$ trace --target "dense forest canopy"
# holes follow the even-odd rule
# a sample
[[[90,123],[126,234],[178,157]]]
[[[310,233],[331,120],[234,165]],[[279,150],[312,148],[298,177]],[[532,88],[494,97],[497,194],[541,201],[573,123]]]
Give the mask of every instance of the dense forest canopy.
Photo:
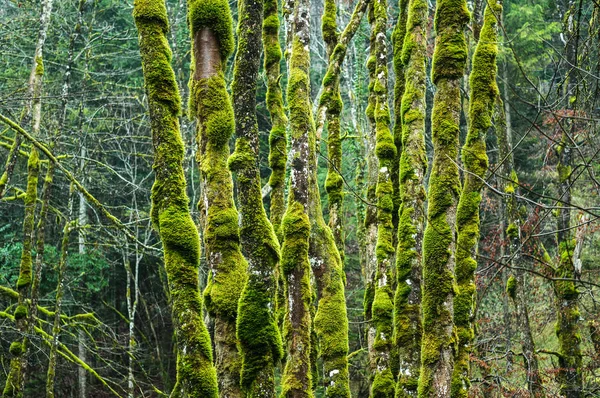
[[[137,0],[0,0],[0,386],[3,397],[140,397],[207,398],[600,397],[600,2],[594,0]]]

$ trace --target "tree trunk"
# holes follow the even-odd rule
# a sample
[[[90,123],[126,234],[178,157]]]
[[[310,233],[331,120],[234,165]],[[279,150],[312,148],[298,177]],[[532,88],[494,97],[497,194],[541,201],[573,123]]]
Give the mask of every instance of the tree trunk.
[[[29,156],[28,167],[27,189],[24,200],[25,207],[23,223],[23,240],[19,276],[16,286],[19,295],[18,300],[18,305],[15,310],[14,315],[16,327],[21,336],[11,343],[10,352],[13,356],[10,362],[10,369],[3,392],[3,397],[22,397],[24,392],[27,364],[28,341],[27,334],[28,326],[27,322],[30,309],[29,301],[32,278],[32,256],[35,214],[37,198],[37,190],[40,162],[37,150],[32,148]]]
[[[171,397],[197,397],[216,398],[218,394],[216,373],[212,363],[212,354],[208,332],[202,318],[202,302],[197,282],[200,251],[198,232],[190,214],[183,167],[184,150],[179,127],[178,116],[181,110],[181,102],[174,74],[170,64],[170,52],[165,35],[168,29],[168,22],[164,0],[136,0],[134,4],[134,17],[139,34],[140,50],[149,106],[155,156],[153,168],[156,176],[152,191],[152,207],[151,216],[154,226],[158,230],[164,249],[165,264],[171,299],[172,314],[176,337],[177,351],[177,381],[172,392]],[[190,5],[191,23],[195,22],[194,11],[198,12],[198,4],[193,1]],[[191,32],[196,34],[195,25]]]
[[[275,314],[276,268],[279,261],[280,247],[272,225],[268,220],[262,201],[260,173],[258,164],[259,150],[259,135],[256,111],[256,94],[261,52],[261,28],[263,24],[263,0],[241,0],[239,4],[238,42],[234,70],[234,79],[232,87],[237,141],[234,152],[229,160],[229,168],[237,174],[239,187],[238,193],[241,217],[241,229],[240,233],[243,251],[248,262],[248,280],[242,292],[238,308],[237,333],[242,361],[241,372],[241,386],[248,398],[275,398],[275,367],[283,355],[281,338]],[[282,110],[279,101],[276,112]],[[276,42],[276,50],[280,53],[279,46]],[[275,80],[276,91],[280,87]],[[285,147],[285,132],[283,132],[284,142]]]
[[[457,203],[460,192],[460,183],[457,162],[459,140],[460,98],[460,81],[465,67],[467,52],[464,30],[469,18],[466,1],[440,0],[437,4],[435,20],[436,38],[432,71],[432,79],[437,88],[434,98],[432,117],[434,156],[429,184],[427,217],[428,221],[423,237],[423,334],[421,358],[422,365],[418,390],[418,397],[434,397],[445,398],[450,397],[452,375],[454,366],[453,349],[456,343],[453,325],[455,280],[456,216]]]
[[[479,240],[480,226],[479,210],[482,197],[481,193],[488,166],[488,157],[486,151],[485,137],[492,124],[494,104],[499,94],[496,82],[497,70],[496,60],[498,49],[498,22],[496,18],[502,13],[502,1],[490,0],[486,7],[481,34],[473,57],[470,81],[469,126],[465,143],[462,149],[462,162],[465,168],[464,184],[458,204],[456,220],[458,235],[456,247],[456,278],[458,293],[454,300],[454,321],[457,331],[458,341],[451,395],[455,398],[467,398],[470,385],[470,357],[474,335],[473,317],[474,311],[475,279],[476,261]]]
[[[521,245],[521,222],[518,207],[517,196],[519,192],[518,178],[515,170],[512,143],[512,125],[507,86],[504,90],[504,105],[499,97],[496,102],[497,107],[495,124],[499,147],[499,160],[503,162],[501,169],[502,177],[504,181],[504,192],[508,194],[502,206],[504,211],[503,234],[507,237],[508,245],[507,255],[510,260],[508,264],[518,266],[523,262],[520,251]],[[529,313],[527,303],[527,286],[523,269],[516,269],[507,281],[507,293],[516,308],[516,327],[521,343],[528,389],[532,397],[539,398],[546,397],[539,369],[538,359],[529,321]],[[508,82],[507,64],[503,64],[503,80]]]
[[[288,44],[291,48],[289,65],[288,98],[291,141],[291,150],[289,155],[291,163],[290,177],[291,181],[288,198],[288,205],[282,223],[283,244],[281,266],[285,282],[286,296],[286,312],[284,322],[284,339],[287,353],[286,362],[282,377],[282,398],[313,398],[311,364],[311,306],[312,296],[310,279],[309,242],[311,225],[308,216],[309,207],[310,149],[315,143],[314,133],[310,133],[314,127],[310,105],[310,83],[309,79],[310,59],[309,49],[310,37],[310,0],[296,0],[288,22]]]
[[[52,12],[53,0],[42,0],[38,35],[33,59],[33,63],[29,79],[27,95],[29,99],[23,112],[20,125],[28,126],[31,120],[31,132],[36,138],[38,134],[41,120],[41,100],[44,70],[43,61],[43,49],[45,42]],[[14,141],[7,158],[4,171],[0,179],[0,198],[2,198],[10,182],[18,156],[22,139],[21,134],[16,134]]]
[[[280,22],[279,21],[277,0],[265,0],[264,5],[263,37],[264,59],[264,67],[267,78],[267,84],[266,105],[270,115],[272,124],[269,139],[269,165],[272,171],[269,181],[271,188],[270,221],[281,243],[281,221],[285,212],[285,181],[287,154],[287,144],[286,131],[288,120],[285,114],[280,82],[282,53],[279,41]]]
[[[393,215],[393,186],[391,178],[391,172],[397,152],[390,126],[390,116],[388,101],[387,78],[388,80],[386,31],[387,27],[387,0],[374,0],[371,6],[369,17],[374,38],[368,63],[372,71],[371,89],[374,97],[367,112],[373,113],[375,140],[375,151],[379,164],[376,189],[377,217],[377,233],[376,254],[377,266],[375,276],[374,296],[372,306],[372,323],[375,330],[374,347],[374,360],[375,370],[371,390],[371,397],[375,398],[394,397],[395,383],[391,367],[391,356],[393,344],[393,317],[392,262],[395,249],[393,245],[394,240]]]
[[[399,368],[396,394],[398,398],[416,396],[421,363],[420,359],[422,330],[421,321],[422,259],[422,244],[425,225],[425,179],[427,164],[425,147],[427,27],[428,9],[426,2],[419,0],[411,0],[408,5],[408,18],[405,37],[397,36],[394,42],[395,48],[394,63],[403,62],[406,80],[401,102],[396,104],[396,123],[401,122],[402,151],[400,159],[400,171],[399,176],[401,205],[399,211],[398,240],[396,264],[397,287],[395,295],[395,344],[399,351]],[[400,40],[407,45],[406,50],[398,49]]]
[[[228,4],[225,0],[219,0],[220,9],[200,1],[191,2],[189,8],[189,21],[192,34],[193,58],[191,80],[190,107],[197,120],[198,163],[203,187],[200,207],[204,213],[206,221],[204,236],[207,260],[210,272],[204,295],[207,308],[215,323],[214,338],[219,395],[223,398],[241,397],[240,380],[241,361],[237,348],[236,325],[238,302],[247,278],[247,263],[242,255],[239,238],[238,215],[233,198],[233,183],[231,174],[227,167],[229,152],[228,142],[234,130],[234,116],[224,77],[226,60],[233,50],[232,22]],[[220,21],[215,25],[214,20]]]
[[[61,245],[61,255],[58,266],[57,285],[55,298],[54,317],[52,331],[52,338],[50,346],[49,360],[46,383],[46,398],[55,398],[55,385],[57,361],[58,350],[60,342],[61,326],[62,305],[64,293],[64,283],[66,275],[67,260],[68,254],[69,237],[73,227],[73,189],[71,185],[71,190],[69,194],[69,202],[68,207],[69,211],[68,216],[65,220],[65,225],[63,229],[63,235]],[[82,352],[80,351],[77,356],[82,362],[86,361],[85,355],[81,357]],[[78,336],[84,332],[80,328]],[[79,338],[79,344],[82,344],[82,340]],[[82,370],[82,367],[77,368]],[[81,389],[78,391],[81,393]]]
[[[561,394],[566,398],[577,398],[582,396],[583,383],[582,376],[582,367],[581,338],[579,330],[580,311],[578,307],[579,293],[574,281],[563,280],[554,282],[554,289],[556,294],[557,316],[556,332],[559,345],[559,371],[557,377],[560,384]],[[557,147],[558,162],[557,167],[559,195],[561,203],[567,203],[566,207],[559,210],[557,226],[557,240],[559,247],[559,263],[555,275],[560,278],[573,279],[575,275],[573,256],[576,243],[571,228],[571,212],[568,206],[572,201],[571,185],[573,138],[575,131],[575,124],[572,120],[565,124],[560,143]],[[575,111],[578,91],[578,56],[579,20],[581,16],[581,2],[576,12],[575,8],[576,0],[563,0],[563,10],[565,17],[567,40],[565,57],[569,68],[566,78],[566,95],[567,101],[566,108]]]

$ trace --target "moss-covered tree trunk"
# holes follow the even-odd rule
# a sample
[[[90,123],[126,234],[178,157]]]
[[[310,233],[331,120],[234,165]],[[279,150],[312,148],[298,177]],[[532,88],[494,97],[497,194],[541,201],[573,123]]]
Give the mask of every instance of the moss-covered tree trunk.
[[[395,383],[391,367],[391,356],[393,344],[393,316],[392,261],[395,251],[393,233],[393,189],[391,172],[397,153],[390,127],[390,118],[387,82],[388,77],[387,62],[388,53],[386,36],[387,22],[387,2],[383,0],[374,0],[369,14],[373,37],[372,44],[373,48],[368,62],[374,71],[371,86],[374,99],[370,105],[375,125],[375,152],[379,164],[376,191],[377,217],[377,240],[375,253],[377,262],[374,285],[374,296],[371,309],[373,326],[375,330],[374,347],[374,371],[370,397],[394,397]]]
[[[333,81],[327,110],[326,120],[328,136],[327,143],[328,166],[325,187],[328,198],[329,226],[331,230],[343,264],[345,247],[343,209],[344,193],[343,195],[342,158],[341,123],[340,117],[343,107],[340,91],[339,77]],[[322,22],[323,41],[325,41],[327,58],[330,59],[338,42],[337,13],[336,0],[325,0]]]
[[[18,293],[18,304],[14,313],[15,325],[20,335],[17,339],[11,343],[9,351],[12,356],[10,363],[10,370],[6,380],[2,397],[22,397],[24,392],[27,364],[28,340],[27,336],[30,292],[32,280],[32,251],[33,247],[38,178],[40,166],[39,156],[36,149],[32,147],[28,162],[27,187],[24,199],[23,240],[19,276],[16,285],[16,289]]]
[[[278,11],[278,0],[264,0],[264,19],[262,28],[264,55],[264,67],[267,79],[266,105],[270,115],[272,125],[269,137],[269,166],[272,171],[269,181],[271,187],[270,220],[278,237],[281,238],[280,229],[282,217],[285,212],[285,181],[287,154],[287,145],[286,132],[288,120],[285,114],[280,83],[282,53],[279,38],[280,25]]]
[[[286,308],[283,327],[283,332],[286,349],[286,362],[282,377],[282,389],[281,396],[287,398],[313,398],[311,364],[311,318],[312,292],[310,280],[309,243],[311,225],[308,217],[309,205],[309,157],[310,147],[314,145],[314,124],[310,104],[310,82],[309,78],[310,58],[309,50],[310,36],[310,0],[296,0],[289,19],[288,44],[291,48],[289,66],[289,78],[287,95],[289,107],[289,130],[291,135],[290,166],[290,184],[287,207],[282,223],[283,243],[281,257],[281,267],[285,285],[286,299]]]
[[[486,135],[492,124],[494,104],[499,94],[496,82],[497,70],[496,60],[498,49],[498,18],[502,11],[502,5],[496,0],[490,0],[486,8],[484,22],[473,58],[470,82],[469,127],[465,143],[462,149],[462,161],[465,169],[463,189],[459,200],[456,219],[458,235],[456,249],[456,280],[458,288],[454,303],[454,322],[457,329],[458,342],[452,386],[452,396],[456,398],[467,398],[470,385],[470,356],[474,334],[473,317],[474,311],[475,279],[476,261],[480,230],[479,210],[482,197],[481,192],[488,166],[488,160],[485,141]]]
[[[427,224],[423,239],[423,292],[422,296],[423,320],[423,333],[421,357],[422,366],[419,380],[418,397],[450,397],[454,358],[455,337],[453,321],[455,281],[454,277],[456,237],[456,211],[460,190],[460,183],[457,162],[459,140],[460,98],[460,81],[465,67],[467,53],[464,30],[469,18],[466,1],[462,0],[439,0],[437,4],[434,26],[437,33],[433,60],[432,79],[437,88],[434,98],[432,117],[432,135],[434,151],[428,194]]]
[[[324,385],[326,397],[350,397],[350,391],[347,355],[348,351],[348,323],[344,289],[345,281],[342,258],[338,249],[343,250],[343,228],[341,211],[343,198],[342,192],[340,123],[341,103],[339,88],[341,66],[345,57],[348,44],[357,30],[368,1],[362,0],[357,4],[348,24],[339,37],[336,31],[335,16],[335,5],[332,1],[327,4],[323,21],[324,34],[330,58],[323,84],[322,94],[319,101],[318,116],[326,115],[329,131],[329,147],[331,159],[335,165],[330,164],[326,185],[330,199],[330,205],[334,205],[333,214],[329,227],[325,222],[322,214],[316,167],[317,161],[314,129],[310,132],[312,136],[309,157],[310,174],[309,179],[309,218],[311,222],[311,232],[309,254],[317,289],[318,307],[315,316],[315,328],[319,345],[318,355],[323,361]],[[325,123],[325,118],[319,121]]]
[[[375,78],[375,25],[370,23],[370,51],[366,66],[369,74],[368,101],[365,113],[369,122],[369,131],[366,135],[366,150],[367,176],[366,180],[368,205],[366,209],[364,222],[365,238],[365,265],[364,269],[365,287],[365,294],[363,302],[366,327],[367,348],[368,352],[370,377],[372,378],[376,369],[374,344],[376,331],[373,321],[372,306],[375,292],[377,263],[376,251],[377,235],[377,218],[376,193],[379,165],[379,161],[375,152],[375,113],[374,113],[376,98],[374,90]],[[373,9],[369,7],[368,14],[371,22]]]
[[[134,5],[134,17],[139,34],[140,50],[148,100],[155,157],[153,167],[155,174],[155,182],[152,188],[152,203],[151,218],[163,244],[166,271],[171,299],[172,313],[177,345],[177,379],[171,397],[217,398],[218,394],[216,374],[212,361],[212,353],[209,335],[202,318],[202,302],[198,284],[198,273],[200,250],[198,232],[190,213],[183,168],[184,148],[179,128],[178,117],[181,111],[181,101],[171,63],[171,53],[166,37],[168,22],[164,0],[135,0]]]
[[[211,4],[200,0],[189,0],[188,5],[188,20],[192,37],[192,50],[193,58],[190,82],[190,111],[197,119],[197,158],[201,174],[202,196],[198,207],[204,214],[206,222],[204,234],[207,261],[210,272],[206,289],[204,293],[207,308],[215,323],[214,337],[219,393],[221,397],[241,397],[240,380],[241,360],[237,351],[236,323],[238,302],[247,278],[246,272],[247,264],[241,253],[237,211],[233,199],[233,186],[232,177],[227,165],[229,154],[228,143],[234,129],[234,116],[224,77],[224,70],[227,58],[233,50],[232,20],[228,2],[223,0]],[[260,26],[256,27],[260,34]]]
[[[258,165],[259,145],[259,135],[256,112],[256,93],[261,51],[261,28],[263,24],[263,1],[241,0],[238,6],[238,45],[236,54],[232,89],[237,139],[234,153],[229,160],[229,168],[236,173],[239,186],[238,193],[241,216],[241,227],[240,234],[243,251],[248,262],[248,280],[243,289],[238,308],[237,333],[242,360],[241,375],[241,385],[248,398],[275,398],[275,367],[283,355],[281,339],[275,314],[276,268],[279,261],[280,247],[272,225],[268,219],[262,202],[260,174]],[[285,131],[275,133],[285,136]],[[279,102],[276,107],[281,110]]]
[[[396,397],[405,397],[416,396],[420,367],[420,356],[422,331],[421,320],[422,248],[423,235],[425,226],[425,179],[427,164],[425,147],[426,87],[426,74],[428,7],[424,0],[410,0],[408,4],[408,16],[405,38],[395,37],[394,46],[395,50],[394,59],[395,65],[402,62],[406,79],[401,102],[396,99],[396,123],[401,123],[402,149],[399,176],[401,202],[399,211],[398,240],[396,263],[397,286],[395,296],[395,344],[398,350],[399,358],[398,382],[396,390]],[[403,47],[395,41],[403,40]]]
[[[282,52],[279,40],[280,24],[278,12],[279,8],[278,0],[265,0],[263,13],[264,17],[262,30],[264,55],[264,67],[267,79],[266,107],[269,112],[272,124],[269,136],[269,166],[272,172],[268,182],[271,188],[270,205],[270,220],[280,244],[283,240],[281,225],[282,219],[285,212],[285,184],[287,153],[287,130],[288,120],[284,108],[282,90],[280,83]],[[275,308],[278,324],[281,328],[285,304],[284,283],[280,267],[278,263],[277,268],[277,287]]]

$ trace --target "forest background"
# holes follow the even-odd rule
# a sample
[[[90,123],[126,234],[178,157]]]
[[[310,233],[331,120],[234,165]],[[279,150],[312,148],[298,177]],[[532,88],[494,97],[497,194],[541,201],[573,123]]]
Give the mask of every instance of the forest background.
[[[36,139],[48,147],[65,170],[56,170],[43,242],[33,253],[43,252],[39,290],[40,328],[46,332],[28,335],[30,346],[26,397],[46,388],[50,349],[47,343],[60,333],[61,355],[56,362],[55,385],[56,396],[158,396],[174,387],[177,358],[160,242],[150,220],[153,151],[140,54],[132,1],[96,0],[55,0],[37,73],[42,80],[39,127],[31,125],[30,73],[35,59],[40,27],[40,1],[0,0],[0,114],[37,134]],[[600,194],[599,173],[600,5],[598,1],[506,0],[499,34],[498,81],[514,152],[514,167],[519,180],[503,172],[500,144],[495,134],[488,134],[486,141],[489,164],[481,206],[481,238],[477,255],[475,333],[471,363],[472,395],[493,391],[500,396],[528,396],[517,309],[510,292],[517,275],[524,287],[529,323],[547,396],[559,396],[555,292],[556,275],[547,269],[561,260],[556,227],[562,205],[571,209],[572,231],[577,238],[575,272],[570,278],[578,279],[583,396],[600,396],[600,315],[598,299],[600,284]],[[365,314],[366,215],[372,203],[367,193],[369,119],[364,115],[368,107],[370,27],[364,16],[347,52],[341,72],[340,91],[344,106],[341,117],[343,197],[345,294],[349,327],[349,366],[352,396],[368,397],[371,385]],[[29,140],[23,140],[11,178],[0,199],[0,353],[0,384],[4,385],[14,353],[12,343],[23,336],[16,324],[16,290],[23,247],[23,222],[27,205]],[[172,65],[184,105],[190,98],[190,37],[184,0],[167,0],[169,44],[173,52]],[[310,6],[310,65],[311,97],[316,112],[329,57],[321,26],[324,1],[314,0]],[[179,120],[185,147],[184,167],[192,216],[198,222],[201,182],[196,163],[196,124],[185,107]],[[261,66],[256,107],[260,137],[259,161],[265,210],[270,208],[269,132],[272,128],[266,101],[267,76]],[[518,180],[520,228],[527,241],[519,247],[519,265],[509,261],[510,231],[503,205],[504,182]],[[430,163],[433,158],[431,114],[435,86],[429,77],[434,43],[433,20],[436,2],[428,2],[426,153]],[[562,201],[560,175],[561,137],[567,124],[574,153],[570,177],[571,199]],[[319,147],[317,174],[325,220],[329,218],[326,178],[329,165],[326,128]],[[470,57],[474,51],[486,1],[468,3],[475,16],[466,31]],[[17,134],[6,124],[0,128],[0,164],[5,165]],[[461,90],[460,144],[467,134],[468,79],[463,79]],[[387,6],[387,42],[389,46],[400,8],[395,1]],[[356,4],[343,0],[338,3],[337,24],[345,27]],[[390,110],[395,79],[392,50],[387,53]],[[98,201],[94,203],[74,187],[65,169]],[[200,289],[206,287],[208,272],[204,256],[200,266]],[[52,326],[58,303],[64,316],[58,329]],[[225,68],[226,82],[232,82],[233,56]],[[289,74],[284,66],[280,82],[285,94]],[[43,161],[38,183],[41,190],[48,163]],[[230,3],[235,27],[238,11],[236,2]],[[316,382],[315,396],[324,396],[324,386]],[[576,37],[576,57],[566,54]],[[285,30],[280,29],[280,42],[285,49]],[[125,226],[137,239],[127,236],[119,225]],[[568,86],[577,75],[576,90]],[[119,222],[104,217],[109,211]],[[577,17],[576,32],[570,22]]]

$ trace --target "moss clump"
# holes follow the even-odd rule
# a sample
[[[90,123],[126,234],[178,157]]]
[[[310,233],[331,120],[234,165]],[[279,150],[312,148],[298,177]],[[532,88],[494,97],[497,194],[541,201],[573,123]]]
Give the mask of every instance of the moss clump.
[[[24,348],[22,343],[18,341],[13,341],[10,346],[9,351],[13,356],[19,356],[23,354],[24,352]]]
[[[173,70],[170,65],[171,53],[165,34],[167,30],[166,10],[163,0],[135,0],[134,5],[134,16],[139,35],[140,51],[148,100],[155,155],[154,162],[155,181],[152,190],[152,202],[151,217],[163,243],[165,266],[172,306],[172,314],[177,344],[177,380],[173,390],[173,396],[197,396],[216,398],[218,394],[215,368],[212,364],[212,352],[210,338],[203,321],[201,296],[197,285],[200,248],[198,233],[189,211],[183,167],[184,147],[179,128],[181,102]]]
[[[230,56],[234,49],[233,24],[232,16],[228,1],[224,0],[188,0],[188,22],[192,37],[199,31],[203,29],[209,29],[214,33],[219,43],[219,50],[221,57],[223,68],[225,65],[225,60]]]
[[[479,210],[484,179],[488,166],[488,159],[486,151],[485,136],[491,125],[494,103],[499,94],[496,82],[497,70],[496,60],[498,49],[498,26],[496,17],[502,10],[495,0],[491,0],[486,7],[483,26],[473,58],[472,72],[470,78],[469,127],[465,143],[462,150],[462,159],[466,170],[464,184],[458,205],[456,220],[458,233],[456,252],[456,280],[458,287],[458,293],[454,302],[454,322],[457,328],[458,342],[458,350],[456,355],[452,391],[452,398],[467,397],[470,385],[469,376],[469,359],[472,341],[474,337],[473,320],[474,295],[476,290],[474,280],[477,265],[476,258],[480,232],[479,228],[480,224]]]
[[[513,274],[508,279],[506,283],[506,291],[510,298],[514,300],[516,296],[517,285],[517,281]]]
[[[19,320],[25,318],[27,315],[28,314],[28,310],[26,305],[18,305],[16,309],[15,308],[14,316],[15,320]]]

